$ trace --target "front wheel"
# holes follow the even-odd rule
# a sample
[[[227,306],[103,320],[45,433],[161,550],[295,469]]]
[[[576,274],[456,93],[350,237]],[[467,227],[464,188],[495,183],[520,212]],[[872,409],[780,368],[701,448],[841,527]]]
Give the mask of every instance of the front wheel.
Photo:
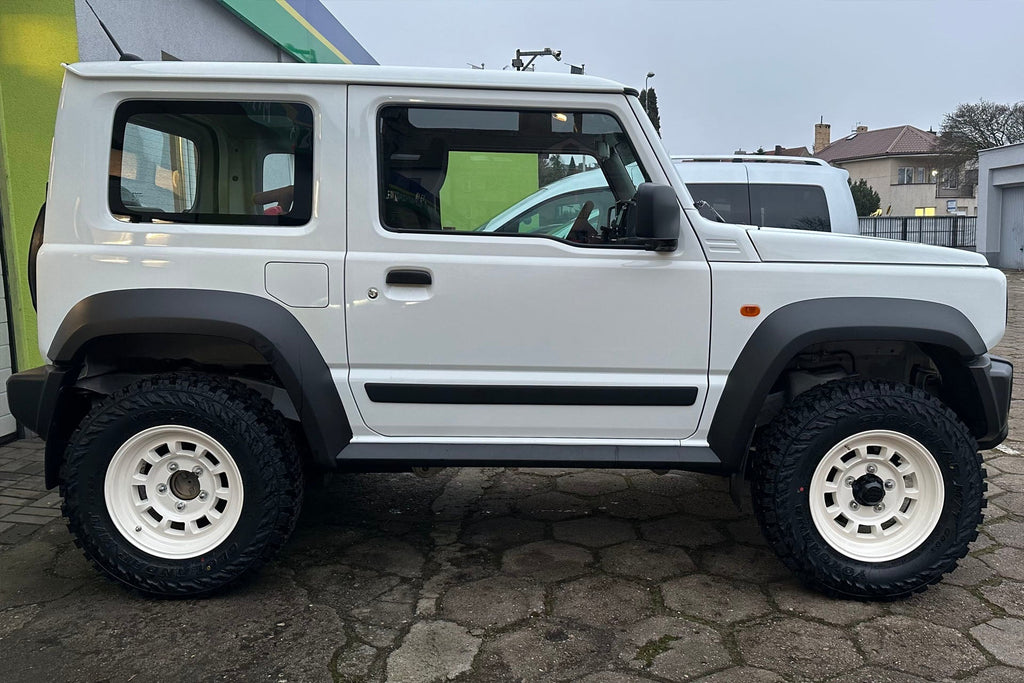
[[[298,454],[283,420],[262,397],[239,383],[212,376],[179,374],[143,380],[120,391],[95,406],[71,438],[62,469],[61,488],[68,525],[87,557],[112,578],[147,593],[164,596],[195,596],[222,588],[259,566],[285,541],[294,526],[303,494]]]
[[[822,385],[803,394],[767,428],[758,443],[751,496],[763,532],[781,559],[805,582],[829,594],[857,598],[891,599],[922,590],[953,569],[977,535],[984,505],[984,472],[973,436],[953,412],[933,396],[908,385],[879,381],[839,381]]]

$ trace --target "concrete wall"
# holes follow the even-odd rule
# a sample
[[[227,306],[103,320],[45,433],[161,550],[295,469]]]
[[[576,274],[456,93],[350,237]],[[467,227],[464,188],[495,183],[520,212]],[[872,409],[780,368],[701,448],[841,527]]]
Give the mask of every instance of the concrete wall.
[[[1024,143],[979,151],[978,218],[977,251],[987,257],[992,266],[1020,268],[1022,261],[1019,244],[1024,243],[1024,236],[1016,234],[1017,226],[1011,224],[1012,217],[1002,215],[1004,192],[1024,192]]]
[[[27,283],[27,255],[35,218],[45,198],[50,148],[63,73],[61,62],[75,62],[78,58],[74,6],[74,0],[4,0],[0,13],[0,207],[2,214],[6,277],[15,345],[14,369],[27,369],[43,363],[37,348],[36,321]],[[5,344],[8,335],[0,333],[0,343]]]
[[[182,60],[203,61],[232,61],[293,62],[293,58],[265,39],[215,0],[91,0],[91,4],[124,51],[133,53],[147,60],[161,60],[161,50]],[[78,31],[79,54],[82,61],[117,60],[118,55],[84,0],[74,0]]]

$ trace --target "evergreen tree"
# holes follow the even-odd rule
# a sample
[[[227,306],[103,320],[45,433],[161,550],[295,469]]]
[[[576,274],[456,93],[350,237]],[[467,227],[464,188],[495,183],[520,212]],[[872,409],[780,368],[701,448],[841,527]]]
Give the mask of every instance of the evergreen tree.
[[[868,216],[877,210],[880,206],[880,197],[876,191],[870,187],[865,179],[861,178],[855,183],[848,180],[858,216]]]

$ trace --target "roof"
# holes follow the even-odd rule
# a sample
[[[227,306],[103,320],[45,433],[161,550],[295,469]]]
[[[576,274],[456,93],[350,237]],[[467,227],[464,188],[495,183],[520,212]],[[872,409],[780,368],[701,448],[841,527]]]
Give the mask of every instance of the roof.
[[[113,62],[81,62],[65,66],[68,72],[86,79],[158,79],[302,82],[331,82],[361,84],[530,90],[620,93],[630,89],[617,82],[592,76],[536,72],[468,69],[447,69],[423,67],[402,67],[367,65],[250,62],[117,61]]]
[[[867,158],[924,154],[937,154],[938,135],[909,125],[894,127],[855,133],[834,142],[814,155],[831,163]]]
[[[777,146],[772,150],[766,151],[764,154],[776,156],[799,157],[808,157],[812,156],[809,150],[804,146],[789,148],[782,148],[781,146]]]

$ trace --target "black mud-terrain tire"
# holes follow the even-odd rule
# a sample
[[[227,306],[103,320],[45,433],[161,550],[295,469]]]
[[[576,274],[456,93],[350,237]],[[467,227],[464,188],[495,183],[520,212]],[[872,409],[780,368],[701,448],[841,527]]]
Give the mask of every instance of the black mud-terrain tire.
[[[150,595],[165,597],[192,597],[218,591],[259,567],[283,545],[294,528],[301,506],[303,490],[302,471],[296,447],[284,420],[262,396],[240,383],[212,375],[178,373],[153,377],[135,383],[97,402],[72,435],[61,467],[60,488],[67,525],[86,557],[111,578]],[[195,556],[167,557],[156,555],[126,539],[126,533],[141,530],[142,525],[122,532],[114,521],[105,498],[105,479],[117,452],[138,435],[176,426],[196,430],[225,448],[244,492],[236,521],[226,528],[223,541]],[[182,494],[197,496],[188,502],[198,505],[199,495],[193,491]],[[210,464],[210,477],[217,477],[215,464]],[[148,487],[148,496],[155,496],[155,483]],[[222,480],[216,479],[210,488],[216,490]],[[160,460],[152,468],[169,467]],[[117,496],[124,487],[114,487]],[[214,463],[208,459],[197,464]]]
[[[977,536],[984,506],[985,474],[975,439],[956,414],[934,396],[911,386],[895,382],[842,380],[824,384],[801,395],[765,429],[757,443],[752,472],[752,502],[763,533],[777,555],[804,583],[833,596],[861,599],[889,600],[919,592],[955,568]],[[856,462],[858,456],[840,455],[847,441],[874,430],[910,437],[926,449],[918,459],[934,461],[934,490],[943,492],[942,506],[932,497],[934,531],[920,530],[922,541],[915,547],[897,548],[900,556],[885,559],[852,557],[857,551],[844,553],[824,538],[811,513],[811,481],[820,465],[829,472],[823,479],[836,478],[838,471],[825,463],[826,454]],[[840,505],[836,496],[824,498],[816,514],[828,530],[829,503],[836,509],[856,509],[850,501]],[[900,509],[907,499],[898,495],[890,501],[890,509]],[[840,487],[861,478],[842,477]],[[839,513],[835,513],[835,523],[845,528]],[[903,486],[901,482],[885,481],[885,486]],[[888,514],[883,504],[879,519]],[[843,496],[854,496],[852,487]],[[869,520],[864,533],[873,529]],[[869,504],[867,514],[877,509]],[[826,483],[816,485],[819,492]],[[879,474],[884,467],[876,464]]]

